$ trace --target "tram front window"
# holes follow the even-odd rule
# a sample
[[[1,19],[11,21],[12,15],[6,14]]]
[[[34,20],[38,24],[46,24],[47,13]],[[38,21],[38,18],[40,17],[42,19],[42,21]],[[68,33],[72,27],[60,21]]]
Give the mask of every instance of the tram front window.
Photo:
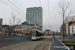
[[[32,36],[36,36],[36,32],[34,32],[33,31]]]

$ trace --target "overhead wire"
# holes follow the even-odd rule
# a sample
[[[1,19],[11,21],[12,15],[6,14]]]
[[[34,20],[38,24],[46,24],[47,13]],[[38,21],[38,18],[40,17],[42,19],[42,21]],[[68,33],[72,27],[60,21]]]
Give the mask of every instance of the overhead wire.
[[[25,14],[22,10],[21,10],[14,4],[10,1],[8,0],[8,1],[20,11]]]
[[[20,13],[19,11],[18,11],[14,8],[9,5],[3,1],[1,0],[3,3],[15,10]],[[21,13],[21,14],[25,16],[25,15]]]
[[[48,1],[48,16],[49,18],[50,19],[50,9],[49,4],[49,0]],[[54,21],[55,23],[56,14],[52,23],[53,26]],[[52,26],[49,26],[49,27],[51,30]],[[49,19],[49,21],[50,24],[50,20]]]
[[[50,11],[49,8],[50,10],[49,4],[49,0],[48,1],[48,16],[50,20]],[[56,14],[52,23],[53,26],[54,21],[55,23]],[[51,26],[50,26],[51,29],[53,27]]]
[[[50,18],[50,12],[49,7],[50,9],[49,4],[49,0],[48,1],[48,14],[49,20]],[[50,25],[49,28],[51,27]],[[50,24],[50,20],[49,21]]]
[[[48,17],[51,17],[50,16],[49,13],[50,15],[49,8],[49,0],[48,1]],[[49,18],[49,19],[50,19],[51,18]]]
[[[49,4],[49,0],[48,1],[48,17],[50,20],[50,15]],[[50,21],[47,22],[50,23]],[[49,25],[48,27],[50,27]]]
[[[50,16],[50,12],[49,7],[50,9],[49,4],[49,0],[48,1],[48,17],[51,17]],[[52,23],[52,26],[55,21],[56,16],[56,14]],[[39,0],[40,4],[42,7],[43,9],[43,7],[40,0]],[[45,14],[44,12],[44,15],[46,18]],[[49,27],[51,27],[50,25]],[[49,18],[49,19],[50,19],[51,18]],[[49,21],[49,23],[50,23],[50,22]]]
[[[53,21],[54,24],[56,16],[56,14]]]
[[[41,6],[45,17],[46,17],[44,10],[43,10],[43,7],[41,1],[39,0]],[[47,21],[49,21],[47,20]],[[47,19],[47,18],[46,18]]]
[[[55,21],[56,16],[55,14],[54,19],[52,23],[52,26]]]
[[[57,16],[55,14],[54,19],[52,24],[53,26],[53,22],[54,23]],[[52,29],[54,29],[53,27]],[[55,30],[56,30],[56,29],[55,28]]]

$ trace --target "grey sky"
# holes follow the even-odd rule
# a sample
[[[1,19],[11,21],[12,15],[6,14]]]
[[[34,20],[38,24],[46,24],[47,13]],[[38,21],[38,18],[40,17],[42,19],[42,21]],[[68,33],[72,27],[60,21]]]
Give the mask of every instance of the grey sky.
[[[14,3],[14,5],[15,5],[24,12],[23,14],[22,12],[18,10],[15,6],[13,6],[8,0],[2,0],[2,1],[0,0],[0,18],[3,18],[3,24],[9,24],[9,20],[11,18],[11,13],[12,13],[16,15],[16,18],[20,18],[22,20],[22,22],[26,20],[26,8],[28,8],[28,7],[40,7],[41,6],[39,0],[10,0],[12,3]],[[43,8],[43,27],[44,29],[51,29],[51,30],[56,30],[56,29],[59,29],[62,23],[62,16],[57,12],[60,11],[60,8],[59,8],[58,2],[60,2],[61,0],[49,0],[49,10],[48,10],[48,0],[40,0]],[[65,2],[70,2],[71,5],[73,5],[69,8],[72,9],[73,11],[75,11],[75,7],[74,7],[75,6],[75,3],[74,4],[75,0],[67,0]],[[3,1],[8,4],[8,5],[4,4],[2,1]],[[10,8],[8,5],[9,5],[15,9]],[[72,15],[73,16],[75,12]],[[50,12],[48,13],[48,11]],[[13,10],[16,9],[16,10]],[[50,14],[48,15],[48,14]],[[68,12],[68,11],[67,11]],[[24,13],[25,13],[25,14]],[[56,17],[55,17],[56,16]]]

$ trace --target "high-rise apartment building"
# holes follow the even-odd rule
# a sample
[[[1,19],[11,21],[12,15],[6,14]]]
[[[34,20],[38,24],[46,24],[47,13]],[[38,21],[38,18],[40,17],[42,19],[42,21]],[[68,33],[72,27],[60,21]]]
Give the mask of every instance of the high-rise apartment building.
[[[26,22],[29,24],[38,24],[41,28],[42,26],[42,22],[43,24],[42,18],[43,20],[42,15],[42,7],[30,7],[32,8],[27,8],[26,11]]]

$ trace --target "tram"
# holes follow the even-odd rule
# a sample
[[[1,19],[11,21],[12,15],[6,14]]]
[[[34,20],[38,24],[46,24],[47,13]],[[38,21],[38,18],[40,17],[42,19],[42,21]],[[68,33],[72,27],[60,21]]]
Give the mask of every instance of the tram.
[[[32,31],[32,35],[31,39],[33,40],[42,39],[44,34],[44,32],[42,31],[36,30],[38,29],[33,29]]]

